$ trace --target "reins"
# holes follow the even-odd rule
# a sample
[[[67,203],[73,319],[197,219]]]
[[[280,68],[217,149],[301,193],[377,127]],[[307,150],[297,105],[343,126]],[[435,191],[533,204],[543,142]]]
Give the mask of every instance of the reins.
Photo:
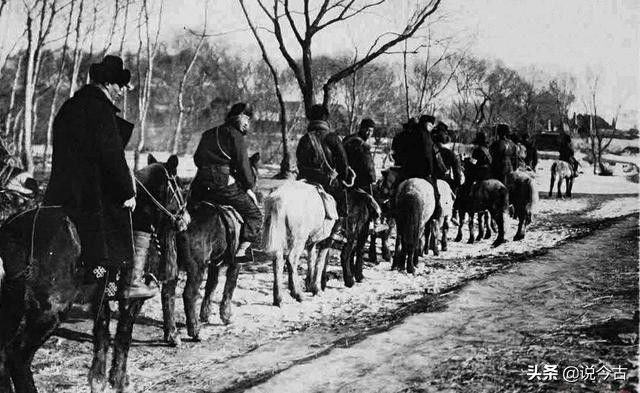
[[[174,187],[171,181],[173,178],[164,167],[163,165],[162,167],[167,177],[167,182],[168,186],[172,193],[172,199],[175,198],[178,203],[179,209],[177,213],[172,213],[167,209],[160,203],[140,180],[135,176],[135,180],[138,185],[140,185],[143,190],[151,200],[154,205],[158,208],[158,210],[167,216],[173,221],[177,221],[178,217],[186,208],[186,204],[178,191]]]

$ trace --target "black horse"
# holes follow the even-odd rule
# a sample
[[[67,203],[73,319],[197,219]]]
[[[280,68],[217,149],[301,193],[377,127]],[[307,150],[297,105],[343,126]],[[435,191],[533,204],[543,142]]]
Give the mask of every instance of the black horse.
[[[0,228],[0,254],[5,272],[0,291],[0,392],[11,392],[13,387],[17,393],[36,392],[31,367],[34,354],[54,332],[67,315],[80,292],[83,273],[80,258],[80,242],[74,225],[61,207],[43,206],[11,217]],[[155,228],[166,258],[175,258],[175,249],[170,242],[175,236],[175,225],[183,226],[187,216],[184,212],[184,204],[175,180],[178,159],[173,155],[165,164],[154,163],[136,173],[136,178],[139,185],[136,214]],[[92,295],[94,350],[93,362],[89,372],[89,382],[92,392],[102,392],[107,384],[107,355],[110,344],[109,322],[112,315],[105,296],[107,285],[106,281],[96,285]],[[119,318],[114,343],[114,354],[108,381],[118,392],[123,392],[128,383],[126,371],[128,353],[132,337],[133,324],[143,304],[143,300],[124,300],[119,302]],[[127,280],[128,273],[119,274],[119,280]],[[117,272],[107,272],[105,277],[115,277]]]
[[[187,333],[194,341],[199,341],[200,322],[208,322],[211,311],[212,295],[219,281],[219,273],[222,267],[227,266],[225,287],[222,300],[219,307],[221,320],[226,324],[231,323],[231,300],[235,289],[240,268],[234,257],[239,243],[239,236],[242,223],[240,217],[230,208],[205,202],[189,203],[192,220],[186,231],[177,234],[177,262],[170,277],[165,277],[165,284],[162,290],[162,297],[164,316],[164,339],[172,345],[179,345],[180,341],[175,322],[175,291],[178,278],[178,268],[186,270],[187,278],[183,294],[186,319]],[[205,272],[207,272],[207,281],[200,311],[200,318],[197,318],[196,303]],[[260,156],[258,152],[250,157],[250,164],[257,177],[257,167]]]
[[[19,211],[23,211],[35,206],[36,202],[40,195],[38,184],[31,174],[19,167],[6,162],[0,162],[0,222]]]

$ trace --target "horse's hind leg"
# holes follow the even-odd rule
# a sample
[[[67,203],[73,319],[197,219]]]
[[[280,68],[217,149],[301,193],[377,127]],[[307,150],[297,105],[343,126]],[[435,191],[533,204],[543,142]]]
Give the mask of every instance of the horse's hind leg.
[[[352,268],[352,261],[354,257],[354,246],[353,241],[349,241],[344,245],[340,255],[341,262],[343,274],[343,279],[346,287],[353,287],[354,283],[354,280]]]
[[[382,258],[386,261],[390,261],[391,259],[391,254],[389,248],[389,238],[391,233],[393,222],[392,220],[387,220],[388,228],[382,233],[381,240],[381,254]]]
[[[283,271],[284,262],[284,258],[281,252],[277,252],[272,264],[273,266],[273,274],[274,278],[273,285],[273,305],[280,307],[282,299],[281,294],[281,289],[282,287],[281,282]]]
[[[354,273],[356,282],[362,282],[364,278],[363,271],[363,257],[364,249],[368,232],[368,225],[365,225],[361,230],[359,237],[357,241],[355,252],[355,266]]]
[[[162,286],[161,297],[163,312],[164,336],[164,341],[168,343],[171,346],[178,346],[182,344],[176,327],[175,318],[175,293],[177,285],[177,276],[164,282]]]
[[[492,212],[492,214],[495,218],[498,228],[498,235],[492,246],[495,247],[505,242],[505,231],[504,227],[505,223],[504,217],[505,219],[506,212],[502,211],[496,211],[494,215]]]
[[[469,218],[468,229],[469,227],[469,235],[468,244],[473,244],[475,240],[474,227],[474,217],[475,213],[473,212],[468,212]],[[479,218],[480,216],[481,212],[480,214],[479,212]]]
[[[484,213],[485,219],[485,234],[484,239],[490,239],[492,235],[492,228],[493,226],[493,231],[497,231],[497,228],[491,215],[489,211],[485,211]]]
[[[516,235],[515,235],[513,240],[516,241],[524,239],[524,230],[526,225],[525,224],[525,217],[519,213],[518,218],[518,227]]]
[[[446,252],[448,248],[447,239],[449,227],[449,218],[445,217],[441,230],[441,250]]]
[[[200,321],[204,323],[208,323],[210,318],[211,310],[212,296],[218,284],[219,280],[219,270],[220,272],[219,264],[223,261],[213,260],[209,264],[204,296],[201,304],[200,315]]]
[[[566,181],[566,188],[565,193],[568,198],[571,198],[572,196],[572,189],[574,180],[572,177],[568,177]]]
[[[485,235],[485,228],[487,227],[486,222],[488,217],[486,216],[485,212],[479,212],[477,213],[478,221],[478,234],[476,238],[474,240],[479,241],[483,239]]]
[[[287,258],[287,263],[289,271],[288,273],[289,277],[289,290],[292,297],[299,302],[301,302],[302,298],[298,283],[298,274],[297,270],[299,259],[304,249],[304,242],[296,242],[293,247]]]
[[[550,198],[552,197],[553,189],[555,182],[555,175],[552,170],[552,175],[551,175],[549,191],[548,197]]]
[[[462,231],[464,223],[465,217],[465,211],[459,209],[459,216],[458,214],[459,220],[458,225],[458,229],[456,237],[453,241],[459,242],[462,240],[463,236]]]
[[[319,246],[320,250],[318,253],[316,263],[316,275],[314,278],[313,285],[311,291],[313,295],[317,295],[320,291],[326,288],[326,270],[327,260],[330,249],[330,241],[325,244],[321,243]]]
[[[369,238],[368,259],[371,263],[378,264],[377,255],[376,243],[378,236],[375,232],[375,227]]]
[[[116,334],[114,340],[114,351],[109,378],[110,383],[117,393],[123,393],[129,384],[129,379],[127,373],[127,368],[128,354],[130,349],[132,338],[134,322],[142,307],[144,300],[127,301],[119,301],[119,315]]]
[[[232,314],[231,307],[231,302],[235,288],[236,288],[238,275],[240,270],[240,265],[231,261],[228,266],[226,274],[226,278],[225,285],[219,311],[220,313],[220,317],[224,324],[229,324],[231,321]]]
[[[111,313],[107,302],[102,299],[102,293],[96,293],[93,306],[94,314],[93,338],[94,350],[92,364],[90,369],[88,378],[92,393],[99,392],[103,392],[106,387],[107,382],[106,377],[107,359],[107,355],[110,343],[110,338],[109,325]]]
[[[305,290],[311,293],[314,281],[314,280],[318,273],[316,270],[316,265],[317,267],[316,260],[318,251],[315,243],[307,247],[307,271],[305,279]]]
[[[196,313],[196,302],[199,295],[199,289],[203,279],[203,273],[204,267],[194,261],[187,266],[187,279],[183,293],[183,298],[185,310],[187,330],[187,334],[195,341],[199,341],[199,322]]]

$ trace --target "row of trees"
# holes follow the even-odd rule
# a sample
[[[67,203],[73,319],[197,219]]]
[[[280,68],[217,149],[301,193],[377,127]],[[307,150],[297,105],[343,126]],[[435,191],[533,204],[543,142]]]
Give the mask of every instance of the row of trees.
[[[574,101],[575,79],[567,75],[550,78],[535,72],[520,73],[498,62],[473,56],[452,44],[453,40],[436,37],[431,19],[441,5],[439,0],[418,1],[397,31],[386,32],[371,40],[370,46],[337,56],[317,55],[312,52],[313,43],[324,31],[389,5],[386,0],[325,0],[312,4],[307,0],[291,5],[288,0],[259,0],[250,3],[237,0],[261,56],[250,60],[227,49],[223,37],[208,32],[211,18],[208,0],[203,0],[204,24],[200,30],[190,30],[168,42],[160,42],[159,35],[163,21],[164,1],[126,0],[100,3],[96,0],[25,0],[18,14],[24,16],[25,32],[0,52],[0,137],[29,169],[33,169],[32,142],[45,145],[43,163],[47,163],[53,118],[61,103],[86,81],[89,65],[110,52],[121,55],[132,72],[135,89],[129,92],[121,104],[125,117],[136,120],[134,148],[137,156],[148,147],[176,152],[190,151],[197,140],[194,135],[222,120],[231,103],[242,100],[254,103],[260,126],[253,145],[271,146],[281,158],[281,173],[291,171],[290,144],[302,129],[306,111],[317,101],[331,110],[333,127],[344,133],[354,132],[360,118],[367,116],[376,119],[383,134],[397,129],[408,117],[427,112],[437,114],[457,129],[474,131],[499,122],[507,122],[523,133],[546,128],[549,122],[558,127],[569,124],[568,111]],[[0,0],[0,22],[6,10],[6,0]],[[277,52],[266,49],[275,45]]]

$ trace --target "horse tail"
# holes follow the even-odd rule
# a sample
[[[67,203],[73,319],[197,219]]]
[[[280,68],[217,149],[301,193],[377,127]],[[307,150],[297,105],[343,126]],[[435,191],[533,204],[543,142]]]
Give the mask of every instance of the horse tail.
[[[526,208],[526,223],[527,225],[531,223],[532,213],[536,206],[539,198],[538,193],[535,186],[535,182],[530,177],[526,181],[527,190],[529,194],[527,203]]]
[[[286,248],[287,242],[286,213],[285,205],[282,200],[283,199],[276,196],[270,196],[265,199],[264,208],[265,206],[263,244],[263,250],[267,253],[271,254],[281,252]]]
[[[423,203],[416,195],[406,195],[398,199],[398,206],[403,206],[402,211],[402,216],[401,220],[403,229],[402,234],[403,239],[408,245],[419,246],[419,238],[421,234],[421,223],[422,209],[424,208]]]

